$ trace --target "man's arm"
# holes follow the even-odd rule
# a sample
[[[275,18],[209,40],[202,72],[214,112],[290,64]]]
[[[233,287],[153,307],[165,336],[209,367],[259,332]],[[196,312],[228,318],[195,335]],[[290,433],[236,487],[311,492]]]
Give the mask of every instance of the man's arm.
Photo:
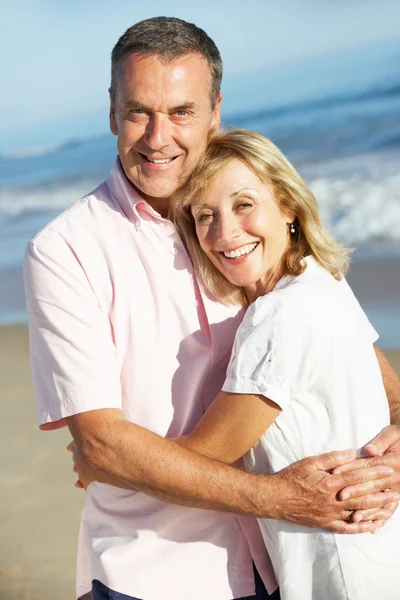
[[[390,420],[392,425],[396,425],[400,427],[400,379],[399,377],[381,350],[375,346],[375,351],[380,367],[383,381],[390,409]]]
[[[146,493],[165,501],[188,506],[288,520],[302,524],[342,532],[354,533],[374,530],[374,523],[348,523],[349,511],[382,506],[391,495],[378,492],[389,487],[391,470],[380,467],[333,476],[329,472],[334,466],[353,459],[354,452],[336,452],[305,459],[270,477],[247,473],[235,468],[199,455],[171,440],[166,439],[125,420],[121,411],[114,409],[105,409],[83,413],[67,418],[67,422],[83,461],[92,469],[116,480],[126,487]],[[365,481],[368,495],[361,498],[342,501],[337,500],[338,491],[347,485],[354,485]]]

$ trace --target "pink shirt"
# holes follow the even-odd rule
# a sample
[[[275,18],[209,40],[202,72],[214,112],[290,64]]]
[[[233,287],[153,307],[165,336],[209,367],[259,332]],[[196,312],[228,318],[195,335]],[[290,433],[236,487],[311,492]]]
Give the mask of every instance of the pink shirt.
[[[64,417],[93,409],[120,408],[127,419],[163,436],[171,437],[188,434],[222,387],[235,332],[241,317],[237,310],[211,302],[201,294],[193,274],[193,268],[173,225],[158,214],[136,193],[126,178],[117,160],[108,180],[53,221],[28,244],[25,263],[25,285],[30,324],[32,369],[41,429],[53,429],[65,425]],[[88,487],[79,544],[77,593],[79,597],[91,589],[91,579],[98,579],[116,591],[147,600],[169,599],[174,600],[222,600],[252,595],[254,591],[252,557],[270,591],[277,586],[255,519],[168,504],[141,493],[132,492],[95,482]]]

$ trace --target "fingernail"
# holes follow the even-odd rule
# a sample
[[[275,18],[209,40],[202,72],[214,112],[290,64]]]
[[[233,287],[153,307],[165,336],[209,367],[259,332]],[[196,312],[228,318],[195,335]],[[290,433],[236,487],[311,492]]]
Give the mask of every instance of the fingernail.
[[[353,517],[353,522],[357,523],[361,521],[362,521],[363,518],[362,515],[358,515],[358,514],[354,516]]]
[[[350,493],[346,492],[345,492],[341,494],[341,498],[342,500],[346,500],[350,498]]]
[[[373,452],[377,452],[378,450],[377,446],[374,444],[367,444],[366,447],[367,448],[371,449]]]
[[[394,469],[392,467],[382,466],[382,470],[381,472],[385,474],[392,474],[394,473]]]

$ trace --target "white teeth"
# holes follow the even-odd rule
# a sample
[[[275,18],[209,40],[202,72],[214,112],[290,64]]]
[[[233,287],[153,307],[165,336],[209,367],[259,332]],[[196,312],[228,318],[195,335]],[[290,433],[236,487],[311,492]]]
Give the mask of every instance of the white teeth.
[[[147,157],[146,157],[148,161],[149,161],[155,164],[165,164],[170,162],[174,159],[173,158],[161,159],[154,159]]]
[[[253,243],[242,247],[232,251],[223,252],[224,255],[228,258],[234,258],[242,256],[249,253],[253,251],[258,244],[257,243]]]

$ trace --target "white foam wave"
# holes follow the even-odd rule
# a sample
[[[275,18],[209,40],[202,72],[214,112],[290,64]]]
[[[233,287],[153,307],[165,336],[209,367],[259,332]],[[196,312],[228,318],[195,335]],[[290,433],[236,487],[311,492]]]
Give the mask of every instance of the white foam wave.
[[[372,242],[400,242],[400,158],[397,154],[369,155],[337,160],[306,169],[306,178],[318,202],[323,221],[340,240],[350,245],[359,245]]]
[[[400,241],[400,174],[377,183],[366,182],[356,178],[351,181],[324,179],[318,179],[312,182],[310,186],[319,203],[323,220],[340,239],[349,244],[358,244],[375,240]]]
[[[400,242],[400,153],[392,152],[337,159],[315,165],[303,166],[300,170],[318,200],[323,221],[339,239],[349,245],[360,245],[371,242]],[[29,219],[28,213],[34,211],[61,211],[95,188],[100,183],[94,179],[83,179],[58,186],[54,184],[34,189],[0,189],[0,215],[12,216],[15,224],[24,216]]]
[[[29,189],[20,189],[0,188],[0,213],[8,215],[19,215],[26,211],[49,210],[63,210],[97,187],[99,183],[98,181],[85,179],[80,181],[59,186],[54,184],[44,187]]]
[[[66,143],[58,143],[60,144],[44,145],[36,146],[7,151],[2,151],[0,155],[3,159],[9,160],[24,159],[31,158],[35,158],[59,151]]]

